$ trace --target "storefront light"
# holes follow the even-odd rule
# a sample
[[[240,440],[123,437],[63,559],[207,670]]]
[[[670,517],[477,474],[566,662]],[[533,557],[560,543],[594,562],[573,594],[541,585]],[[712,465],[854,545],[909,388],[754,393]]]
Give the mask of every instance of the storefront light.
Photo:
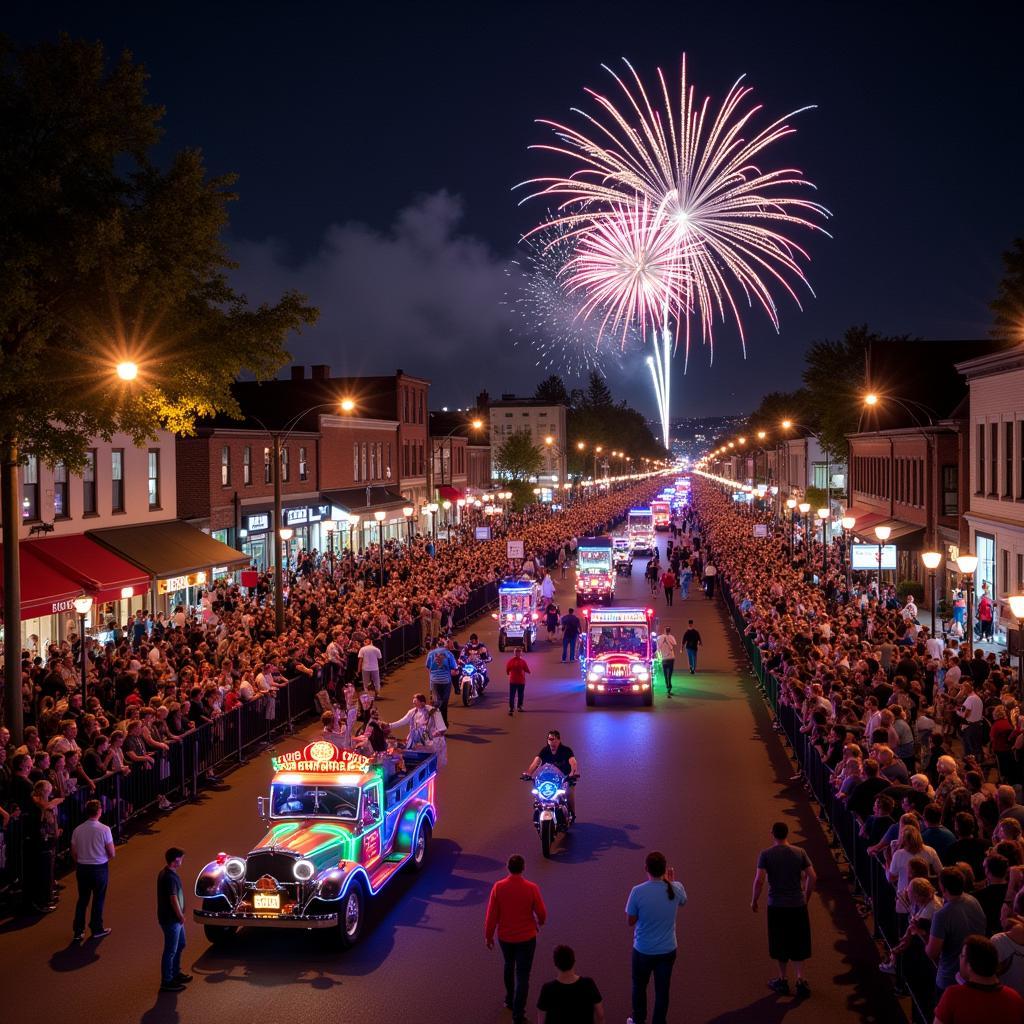
[[[76,613],[81,616],[87,616],[93,607],[93,598],[87,595],[83,595],[74,599],[73,603]]]
[[[132,598],[134,595],[134,588],[130,586],[121,588],[121,598],[126,600]]]

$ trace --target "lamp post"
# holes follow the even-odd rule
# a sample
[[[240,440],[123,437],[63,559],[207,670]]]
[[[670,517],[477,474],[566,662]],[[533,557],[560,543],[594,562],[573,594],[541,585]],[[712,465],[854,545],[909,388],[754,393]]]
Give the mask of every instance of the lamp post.
[[[382,510],[378,510],[374,512],[374,517],[377,523],[378,529],[378,541],[380,561],[380,587],[384,586],[384,561],[383,538],[383,522],[387,514]]]
[[[968,628],[967,633],[969,650],[973,650],[973,606],[974,576],[979,560],[977,555],[967,554],[962,554],[956,560],[959,571],[962,577],[966,577],[967,597],[967,618]]]
[[[79,627],[81,651],[81,692],[84,700],[87,695],[87,673],[88,659],[86,637],[86,618],[93,606],[93,598],[87,595],[83,595],[73,600],[74,608],[79,617]]]
[[[412,541],[412,520],[415,510],[412,506],[404,506],[402,512],[406,522],[407,544],[411,545]]]
[[[1018,697],[1024,696],[1024,595],[1012,595],[1007,598],[1012,613],[1017,620],[1018,688]]]
[[[325,527],[327,535],[328,552],[327,552],[330,565],[331,576],[333,580],[334,572],[334,535],[336,528],[333,520],[327,523]]]
[[[349,537],[349,543],[353,553],[354,554],[358,553],[359,548],[356,531],[360,521],[360,515],[351,513],[348,515]]]
[[[844,556],[846,569],[847,601],[848,602],[852,589],[851,564],[852,532],[856,524],[856,518],[848,515],[841,518],[841,525],[845,534]]]
[[[810,528],[808,517],[811,506],[807,501],[799,503],[797,507],[802,520],[802,528],[804,531],[804,536],[805,546],[809,545],[811,539]]]
[[[883,546],[885,541],[889,538],[891,532],[891,528],[887,526],[877,526],[874,531],[877,539],[878,555],[878,570],[879,598],[880,602],[882,598],[882,582],[883,578],[882,559]]]
[[[795,544],[795,520],[797,503],[796,499],[792,497],[786,500],[786,506],[790,512],[790,559],[792,562]]]
[[[824,583],[824,577],[827,572],[828,550],[826,534],[827,527],[827,523],[831,513],[829,508],[818,508],[817,514],[821,522],[822,538],[822,559],[823,581]]]
[[[942,553],[934,551],[927,551],[922,553],[921,557],[923,562],[929,573],[931,610],[931,634],[934,638],[936,634],[936,619],[935,615],[936,597],[936,571],[942,559]]]
[[[290,557],[289,542],[294,534],[294,530],[289,527],[281,527],[278,532],[280,539],[284,547],[284,572],[287,577],[290,571]]]
[[[444,510],[445,514],[445,524],[449,531],[449,537],[450,539],[451,519],[451,514],[452,502],[446,498],[441,504],[441,506]]]
[[[431,535],[434,542],[436,543],[436,514],[439,507],[436,502],[430,502],[424,506],[424,510],[430,514],[431,518]]]

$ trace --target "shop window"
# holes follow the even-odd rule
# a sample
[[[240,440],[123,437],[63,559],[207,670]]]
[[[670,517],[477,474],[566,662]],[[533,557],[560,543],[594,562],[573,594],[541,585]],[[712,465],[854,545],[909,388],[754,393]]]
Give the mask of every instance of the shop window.
[[[942,516],[955,516],[959,514],[958,477],[959,467],[954,464],[942,466]]]
[[[299,446],[299,481],[306,481],[308,478],[307,448],[303,446]]]
[[[149,449],[147,460],[147,488],[149,509],[154,510],[161,508],[160,481],[160,449]]]
[[[252,450],[251,446],[245,446],[243,450],[243,482],[244,486],[251,486],[252,482]]]
[[[66,519],[70,517],[68,482],[68,473],[66,464],[62,461],[56,463],[53,470],[54,478],[53,492],[54,512],[54,519]]]
[[[97,449],[89,449],[86,454],[86,459],[83,471],[83,516],[97,515],[96,491]]]
[[[264,447],[264,483],[268,484],[272,483],[272,453],[270,447]]]
[[[221,484],[224,488],[230,486],[231,482],[230,449],[228,445],[223,445],[221,451]]]
[[[28,455],[23,468],[22,481],[22,520],[30,522],[39,521],[39,466],[37,457],[33,455]]]
[[[124,467],[124,449],[112,449],[111,456],[112,485],[111,492],[111,510],[115,513],[125,512]]]

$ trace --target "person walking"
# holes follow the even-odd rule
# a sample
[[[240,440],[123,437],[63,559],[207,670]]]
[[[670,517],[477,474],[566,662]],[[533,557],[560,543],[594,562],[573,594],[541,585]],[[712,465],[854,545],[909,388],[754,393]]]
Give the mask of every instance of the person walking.
[[[661,576],[661,585],[664,591],[666,602],[668,606],[672,606],[673,602],[674,590],[677,584],[677,579],[675,574],[669,566]]]
[[[525,860],[520,854],[510,856],[507,863],[508,875],[492,885],[485,917],[485,941],[488,949],[493,951],[496,934],[502,952],[504,965],[505,1006],[513,1011],[513,1024],[526,1024],[526,1005],[530,973],[535,952],[537,934],[546,921],[547,913],[539,887],[524,878]]]
[[[164,943],[161,964],[161,992],[179,992],[184,990],[186,984],[192,981],[192,975],[183,972],[181,968],[181,956],[185,946],[184,890],[178,873],[184,859],[184,850],[172,846],[165,853],[165,866],[157,875],[157,918],[164,935]]]
[[[567,945],[557,945],[554,950],[553,959],[557,974],[556,979],[543,984],[537,1004],[541,1024],[603,1024],[605,1018],[602,997],[592,978],[579,976],[575,970],[575,951]]]
[[[705,592],[708,599],[713,599],[715,596],[715,590],[717,574],[717,569],[709,557],[704,567],[703,578]]]
[[[438,637],[435,648],[427,656],[425,664],[429,674],[429,681],[435,705],[440,712],[446,728],[448,725],[448,704],[451,696],[453,674],[458,668],[456,660],[447,646],[443,637]]]
[[[505,668],[509,684],[509,708],[508,713],[511,717],[514,713],[514,704],[518,704],[518,710],[522,713],[525,691],[526,677],[530,672],[529,665],[519,649],[515,649],[512,657],[507,662]]]
[[[576,644],[583,625],[572,607],[567,612],[561,619],[562,633],[562,662],[576,662]]]
[[[363,692],[369,692],[371,686],[375,694],[379,696],[381,688],[380,665],[383,656],[381,650],[368,638],[366,642],[358,651],[357,658],[357,670],[361,677]]]
[[[657,652],[661,660],[661,664],[666,686],[667,697],[672,698],[672,680],[674,669],[674,663],[677,643],[670,627],[666,626],[664,630],[657,638]]]
[[[682,639],[686,652],[690,674],[695,674],[696,670],[697,652],[698,648],[702,645],[702,639],[700,634],[694,625],[694,620],[690,619],[688,622],[688,628],[684,633]]]
[[[632,957],[632,1015],[626,1024],[648,1024],[648,1004],[647,989],[652,976],[654,980],[654,1006],[650,1024],[667,1024],[671,975],[677,955],[677,940],[675,926],[677,911],[687,903],[687,895],[682,883],[676,880],[674,869],[668,866],[665,854],[653,850],[645,858],[646,881],[632,888],[625,909],[629,926],[634,929]]]
[[[804,964],[811,954],[811,935],[807,903],[815,885],[816,873],[805,850],[788,842],[789,829],[785,822],[775,822],[771,829],[773,845],[758,854],[750,909],[756,914],[765,881],[768,885],[767,921],[770,957],[778,962],[778,976],[767,983],[770,988],[779,995],[789,995],[788,966],[793,961],[796,978],[796,996],[808,997],[811,990],[804,976]]]
[[[100,800],[89,800],[85,806],[86,820],[75,828],[71,837],[71,854],[75,864],[78,895],[73,922],[73,933],[75,941],[81,941],[84,935],[86,909],[91,905],[89,925],[92,938],[101,938],[110,934],[111,929],[104,927],[103,913],[109,878],[109,861],[115,857],[115,846],[110,828],[100,821],[102,806]]]

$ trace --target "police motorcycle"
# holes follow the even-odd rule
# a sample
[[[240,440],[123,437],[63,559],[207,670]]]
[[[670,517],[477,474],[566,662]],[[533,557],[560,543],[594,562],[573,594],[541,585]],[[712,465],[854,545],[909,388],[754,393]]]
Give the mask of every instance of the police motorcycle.
[[[569,787],[574,786],[578,778],[566,776],[555,764],[542,764],[534,776],[523,773],[521,780],[533,783],[531,791],[534,799],[533,822],[540,837],[543,856],[549,859],[556,836],[568,832],[576,816],[570,811],[568,800]]]
[[[489,682],[487,667],[492,658],[484,645],[475,643],[471,636],[471,643],[466,645],[458,659],[458,670],[454,685],[455,693],[461,696],[463,706],[467,707],[483,695]]]

